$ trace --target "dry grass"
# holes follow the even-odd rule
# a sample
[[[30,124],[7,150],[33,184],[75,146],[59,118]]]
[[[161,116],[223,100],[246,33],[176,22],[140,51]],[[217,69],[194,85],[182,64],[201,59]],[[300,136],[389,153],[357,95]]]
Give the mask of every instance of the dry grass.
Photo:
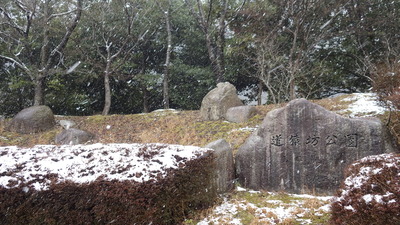
[[[276,108],[278,106],[258,106],[258,114],[246,123],[231,123],[224,121],[202,121],[198,111],[178,111],[156,112],[145,114],[121,115],[113,115],[105,116],[97,115],[84,117],[72,116],[57,116],[55,120],[71,120],[75,122],[77,128],[92,132],[97,138],[92,142],[111,143],[160,143],[190,145],[203,146],[211,142],[224,137],[235,148],[239,147],[251,133],[251,130],[241,130],[241,128],[248,127],[253,128],[260,124],[263,118],[269,110]],[[30,134],[24,135],[12,132],[7,132],[5,128],[10,119],[0,122],[0,146],[15,145],[27,147],[39,144],[54,144],[55,136],[62,131],[62,127],[58,126],[49,131],[37,134]]]
[[[287,105],[283,104],[273,105],[256,106],[258,114],[246,123],[231,123],[224,121],[202,121],[200,117],[199,111],[170,111],[154,112],[146,114],[120,115],[113,115],[105,116],[97,115],[84,117],[72,116],[57,116],[55,120],[60,120],[64,119],[71,120],[77,123],[77,128],[89,131],[96,135],[94,142],[109,143],[161,143],[203,146],[213,141],[223,138],[227,140],[235,150],[239,148],[248,136],[252,133],[252,129],[242,129],[245,128],[254,128],[261,123],[266,114],[272,110]],[[10,119],[0,121],[0,146],[12,145],[25,146],[31,146],[39,144],[54,144],[55,136],[62,131],[61,127],[57,126],[52,130],[43,133],[23,135],[5,131],[5,128]],[[346,108],[351,102],[341,100],[349,96],[348,94],[334,98],[330,98],[319,100],[314,100],[313,102],[322,106],[329,110],[337,112]]]

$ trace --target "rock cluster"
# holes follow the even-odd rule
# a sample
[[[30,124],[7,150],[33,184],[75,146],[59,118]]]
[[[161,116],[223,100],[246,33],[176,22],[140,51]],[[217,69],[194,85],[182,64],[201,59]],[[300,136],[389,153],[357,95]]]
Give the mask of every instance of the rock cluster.
[[[203,98],[200,111],[201,117],[205,120],[216,120],[225,119],[225,115],[229,108],[237,106],[243,106],[242,102],[237,95],[236,88],[231,84],[227,82],[223,83],[219,83],[216,88],[212,90]]]

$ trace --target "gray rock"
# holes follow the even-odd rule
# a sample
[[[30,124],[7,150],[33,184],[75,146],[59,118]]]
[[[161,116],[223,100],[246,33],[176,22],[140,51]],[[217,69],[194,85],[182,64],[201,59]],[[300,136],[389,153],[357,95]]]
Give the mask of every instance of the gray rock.
[[[56,144],[66,145],[70,145],[83,144],[94,139],[94,135],[92,133],[85,131],[73,128],[69,128],[71,129],[64,130],[59,134],[56,136],[55,141]]]
[[[366,156],[390,152],[393,148],[387,138],[385,130],[378,119],[351,119],[340,116],[304,99],[298,99],[292,101],[285,107],[269,112],[260,127],[246,141],[239,149],[236,158],[236,170],[239,181],[243,186],[257,190],[264,189],[277,191],[282,190],[297,193],[315,192],[332,194],[339,186],[343,178],[343,169],[354,161]]]
[[[214,154],[216,158],[216,181],[217,189],[218,193],[224,193],[229,191],[233,189],[234,185],[235,173],[235,169],[233,157],[233,152],[229,144],[223,139],[221,139],[216,141],[212,142],[205,146],[205,148],[209,148],[214,150]]]
[[[34,106],[24,109],[17,114],[11,121],[7,128],[8,131],[16,132],[24,134],[32,133],[36,133],[48,130],[53,128],[55,124],[55,120],[54,115],[51,109],[48,106],[43,105],[39,106]]]
[[[229,121],[230,122],[239,123],[246,122],[255,115],[257,111],[255,107],[253,106],[236,106],[238,107],[233,107],[228,109],[226,113],[225,119]]]
[[[224,119],[226,113],[229,108],[237,106],[242,106],[243,104],[237,95],[236,88],[231,84],[227,82],[217,84],[217,87],[212,90],[203,98],[200,110],[201,117],[205,120],[217,120]]]
[[[64,129],[69,129],[75,126],[77,124],[73,121],[67,120],[60,120],[59,123]]]

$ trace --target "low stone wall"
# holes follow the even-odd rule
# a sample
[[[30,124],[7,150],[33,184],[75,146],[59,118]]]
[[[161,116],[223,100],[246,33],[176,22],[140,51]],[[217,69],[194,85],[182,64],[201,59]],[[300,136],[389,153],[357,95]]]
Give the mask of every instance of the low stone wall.
[[[215,165],[213,150],[194,147],[174,146],[157,144],[133,145],[102,145],[86,146],[39,146],[32,149],[21,149],[14,147],[6,147],[0,148],[0,156],[1,160],[0,171],[1,176],[0,187],[0,224],[151,224],[179,224],[192,211],[208,207],[213,204],[217,196],[216,186],[213,178]]]

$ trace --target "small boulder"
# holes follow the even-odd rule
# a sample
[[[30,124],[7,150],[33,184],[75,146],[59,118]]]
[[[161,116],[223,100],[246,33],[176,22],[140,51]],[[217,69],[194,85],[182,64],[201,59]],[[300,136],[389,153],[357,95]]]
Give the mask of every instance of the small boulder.
[[[229,144],[223,139],[221,139],[216,141],[212,142],[205,146],[205,148],[209,148],[214,150],[214,153],[216,157],[216,179],[217,191],[220,193],[224,193],[229,191],[233,189],[234,185],[233,180],[234,182],[235,176],[235,170],[233,156],[233,152]]]
[[[70,145],[83,144],[94,139],[94,135],[92,133],[85,131],[73,128],[69,128],[71,129],[64,130],[59,134],[56,136],[55,141],[56,144],[65,145]]]
[[[212,90],[203,98],[200,111],[201,117],[205,120],[219,120],[224,118],[228,109],[232,107],[239,106],[243,105],[242,101],[238,97],[236,88],[231,84],[227,82],[223,83],[217,84],[217,87]]]
[[[60,120],[59,123],[63,128],[67,130],[75,126],[77,124],[73,121],[67,120]]]
[[[253,106],[236,106],[238,107],[233,107],[228,109],[226,114],[225,119],[229,121],[229,122],[240,123],[246,122],[255,115],[257,111],[255,107]]]
[[[39,106],[34,106],[24,109],[17,114],[12,120],[8,126],[6,130],[13,132],[22,133],[20,134],[36,133],[48,130],[53,128],[55,124],[55,120],[54,115],[51,109],[48,106],[43,105]]]

